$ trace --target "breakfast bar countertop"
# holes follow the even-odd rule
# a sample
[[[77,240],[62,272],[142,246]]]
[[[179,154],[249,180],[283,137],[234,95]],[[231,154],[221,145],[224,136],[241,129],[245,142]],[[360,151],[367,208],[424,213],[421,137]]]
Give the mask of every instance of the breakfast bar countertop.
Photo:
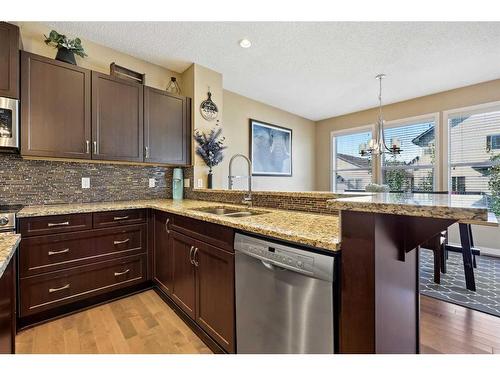
[[[153,200],[123,201],[91,203],[26,206],[17,214],[17,218],[108,211],[130,209],[150,208],[185,216],[230,227],[259,235],[271,237],[282,240],[322,249],[336,251],[340,249],[340,233],[339,216],[331,215],[288,210],[282,210],[264,207],[253,207],[249,209],[263,214],[244,217],[231,217],[204,212],[196,211],[196,209],[210,207],[234,207],[245,210],[247,207],[223,203],[197,200],[185,200],[157,199]]]
[[[457,220],[463,222],[496,226],[498,224],[494,214],[488,212],[488,210],[483,201],[484,197],[480,195],[438,194],[414,193],[366,193],[362,195],[328,200],[328,206],[333,210],[344,210],[412,216],[435,218],[450,219]]]
[[[18,245],[22,237],[18,234],[10,233],[0,233],[0,276],[1,278],[10,261],[13,256]]]

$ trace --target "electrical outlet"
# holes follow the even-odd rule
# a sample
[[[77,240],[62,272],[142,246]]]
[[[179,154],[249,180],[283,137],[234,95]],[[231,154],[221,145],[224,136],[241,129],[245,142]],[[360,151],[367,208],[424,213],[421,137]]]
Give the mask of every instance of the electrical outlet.
[[[90,178],[88,177],[82,177],[81,183],[81,187],[84,189],[86,189],[90,188]]]
[[[189,188],[190,186],[190,180],[191,179],[188,178],[184,179],[184,186],[185,188]]]
[[[203,188],[203,178],[202,180],[201,178],[197,180],[197,187],[199,188]]]
[[[149,186],[150,188],[154,188],[156,185],[156,180],[153,178],[149,178]]]

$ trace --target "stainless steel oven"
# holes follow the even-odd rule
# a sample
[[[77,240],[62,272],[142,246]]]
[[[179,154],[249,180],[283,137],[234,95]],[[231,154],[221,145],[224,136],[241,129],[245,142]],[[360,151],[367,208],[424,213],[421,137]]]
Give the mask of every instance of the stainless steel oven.
[[[0,151],[16,151],[19,147],[19,132],[18,109],[18,100],[9,98],[0,97]]]

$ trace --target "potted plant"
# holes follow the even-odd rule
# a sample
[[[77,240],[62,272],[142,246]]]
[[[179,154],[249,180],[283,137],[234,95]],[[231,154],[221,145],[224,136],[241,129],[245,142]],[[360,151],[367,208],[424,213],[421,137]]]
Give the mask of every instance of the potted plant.
[[[80,38],[70,39],[64,35],[59,33],[52,29],[48,36],[44,35],[45,39],[45,43],[52,46],[58,50],[56,57],[56,61],[57,60],[76,65],[75,54],[83,58],[87,56],[87,55],[84,51]]]
[[[223,150],[227,148],[224,144],[225,137],[221,137],[222,128],[216,126],[207,134],[195,129],[194,138],[197,144],[196,150],[196,154],[200,156],[209,168],[209,172],[207,178],[207,186],[210,190],[213,185],[213,181],[212,168],[221,163],[223,159]]]

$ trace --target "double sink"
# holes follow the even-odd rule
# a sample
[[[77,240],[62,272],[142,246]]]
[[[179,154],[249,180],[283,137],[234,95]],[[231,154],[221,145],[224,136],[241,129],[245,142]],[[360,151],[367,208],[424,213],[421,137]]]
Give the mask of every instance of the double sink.
[[[203,212],[220,216],[230,217],[233,218],[246,217],[264,214],[270,211],[256,210],[244,208],[240,208],[223,206],[219,206],[217,207],[208,207],[193,209],[193,211]]]

